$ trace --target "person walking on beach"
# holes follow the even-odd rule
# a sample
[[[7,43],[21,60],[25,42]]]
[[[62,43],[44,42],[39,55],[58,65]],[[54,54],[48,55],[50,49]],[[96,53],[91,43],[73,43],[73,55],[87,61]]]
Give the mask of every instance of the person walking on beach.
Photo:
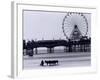
[[[42,66],[44,66],[44,61],[42,60],[40,64]]]

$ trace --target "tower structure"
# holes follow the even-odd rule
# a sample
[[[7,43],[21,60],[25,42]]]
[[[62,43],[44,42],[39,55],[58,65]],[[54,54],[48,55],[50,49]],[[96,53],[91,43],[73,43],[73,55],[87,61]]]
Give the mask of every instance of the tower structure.
[[[79,41],[82,36],[82,35],[77,25],[74,25],[74,27],[70,35],[70,40],[75,41]]]

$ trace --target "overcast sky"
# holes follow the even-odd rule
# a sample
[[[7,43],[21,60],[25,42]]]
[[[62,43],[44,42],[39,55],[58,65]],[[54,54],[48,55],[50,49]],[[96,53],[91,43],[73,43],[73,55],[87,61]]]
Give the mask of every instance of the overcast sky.
[[[63,18],[66,16],[67,12],[65,13],[56,12],[52,12],[36,11],[24,11],[24,16],[23,20],[24,18],[23,24],[24,24],[23,26],[24,32],[23,36],[24,34],[24,39],[27,40],[33,40],[31,39],[36,40],[40,40],[44,39],[44,40],[61,39],[59,38],[63,39],[66,39],[63,33],[62,26]],[[70,22],[75,21],[78,23],[80,23],[79,27],[80,25],[83,26],[78,28],[82,30],[79,30],[84,32],[83,27],[84,25],[82,24],[84,24],[81,19],[77,18],[77,15],[74,19],[73,18],[74,17],[70,17],[69,17],[68,21],[69,20],[69,23],[68,24],[72,27],[71,23]],[[91,32],[91,30],[90,32],[91,28],[90,26],[91,20],[91,15],[89,14],[84,14],[88,21],[88,31],[89,29],[88,34],[89,37]],[[70,27],[68,31],[69,31],[67,34],[70,34],[71,31],[70,31]],[[73,20],[70,20],[71,18],[73,19]]]

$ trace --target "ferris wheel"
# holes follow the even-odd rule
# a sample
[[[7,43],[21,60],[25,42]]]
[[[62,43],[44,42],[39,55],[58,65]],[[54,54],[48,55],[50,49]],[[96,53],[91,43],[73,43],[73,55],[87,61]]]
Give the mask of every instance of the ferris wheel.
[[[82,36],[86,36],[88,32],[88,23],[87,19],[84,14],[85,13],[72,12],[68,12],[65,16],[62,23],[62,28],[64,35],[66,38],[66,39],[70,39],[72,34],[73,30],[77,28],[78,29],[76,33],[75,32],[74,30],[75,35],[76,34],[81,33],[79,34]],[[78,32],[79,33],[77,33],[77,32]]]

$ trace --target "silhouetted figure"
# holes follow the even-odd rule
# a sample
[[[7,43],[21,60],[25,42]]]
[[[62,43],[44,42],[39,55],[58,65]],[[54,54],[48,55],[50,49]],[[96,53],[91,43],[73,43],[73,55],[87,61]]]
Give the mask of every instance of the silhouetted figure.
[[[44,66],[44,61],[42,60],[40,64],[42,66]]]

